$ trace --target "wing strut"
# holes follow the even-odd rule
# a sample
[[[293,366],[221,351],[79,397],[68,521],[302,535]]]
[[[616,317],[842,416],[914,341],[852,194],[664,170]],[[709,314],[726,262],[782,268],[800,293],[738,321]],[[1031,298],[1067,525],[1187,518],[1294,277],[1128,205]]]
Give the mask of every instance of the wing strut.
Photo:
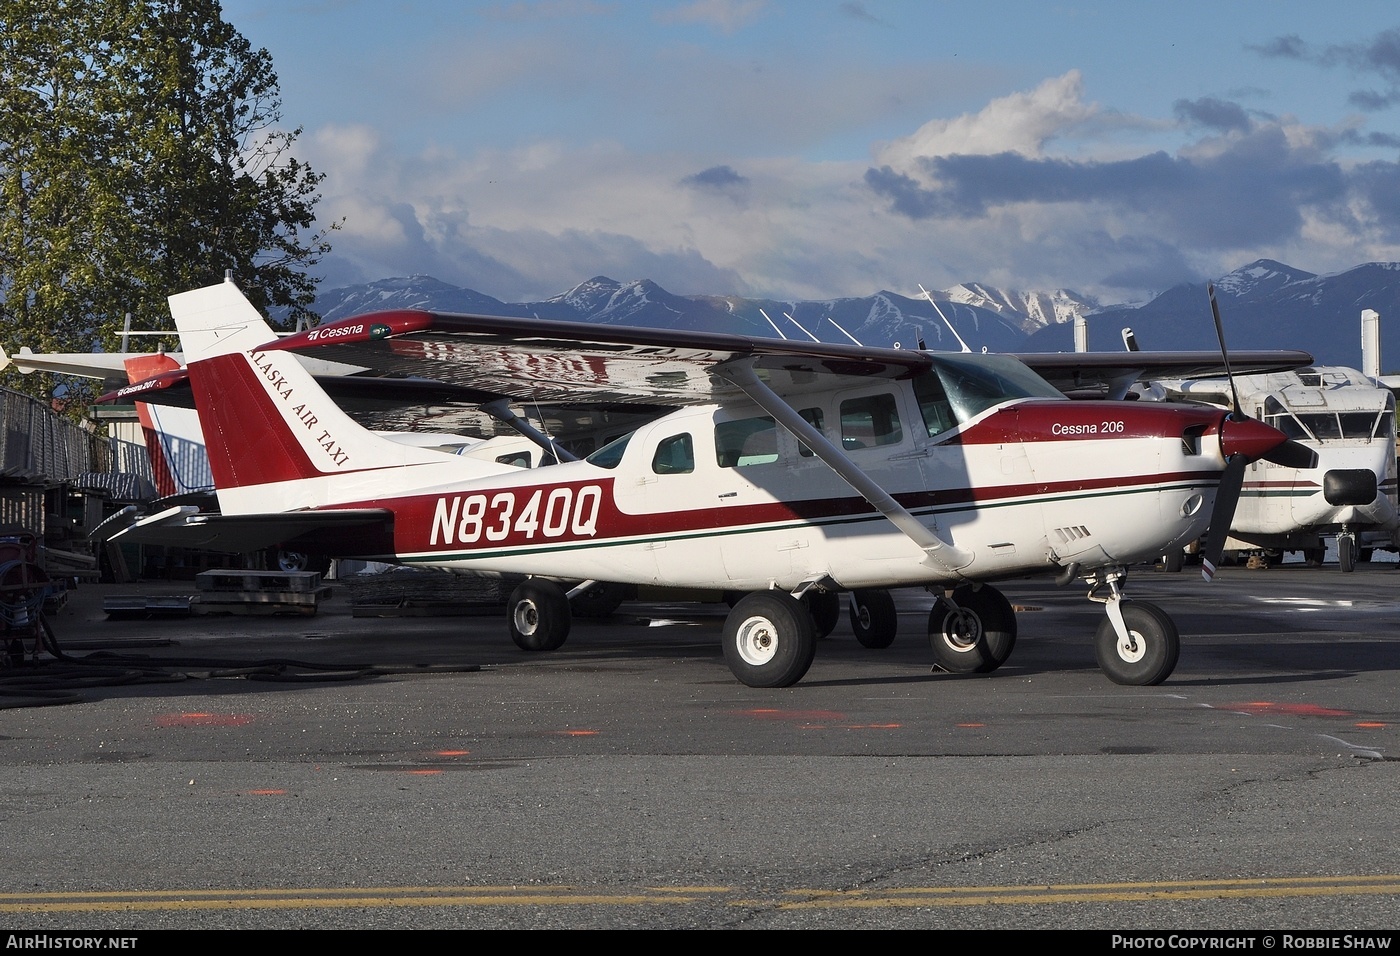
[[[578,456],[569,451],[548,436],[536,429],[525,419],[516,414],[510,406],[510,400],[503,398],[479,406],[480,410],[486,413],[498,421],[512,428],[547,452],[553,455],[557,461],[577,461]]]
[[[751,358],[727,363],[715,367],[712,372],[737,386],[756,404],[786,428],[921,549],[925,552],[927,564],[945,573],[955,574],[972,562],[974,556],[944,540],[900,504],[846,455],[756,375]]]

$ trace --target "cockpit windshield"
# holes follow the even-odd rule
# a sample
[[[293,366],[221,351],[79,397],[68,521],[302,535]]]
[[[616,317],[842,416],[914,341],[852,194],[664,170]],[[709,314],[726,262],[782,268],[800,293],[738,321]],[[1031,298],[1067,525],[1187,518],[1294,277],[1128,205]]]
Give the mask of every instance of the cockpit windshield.
[[[1292,412],[1274,397],[1267,397],[1263,405],[1264,421],[1283,432],[1290,438],[1317,441],[1321,443],[1343,440],[1371,441],[1376,438],[1388,437],[1393,417],[1385,408],[1375,411],[1360,410]]]
[[[986,354],[967,356],[956,354],[939,354],[934,356],[934,368],[958,422],[966,422],[988,408],[1014,398],[1065,398],[1063,394],[1018,360],[1010,356]]]
[[[587,457],[586,461],[596,466],[611,469],[616,468],[620,462],[628,444],[635,432],[630,432],[610,442]]]

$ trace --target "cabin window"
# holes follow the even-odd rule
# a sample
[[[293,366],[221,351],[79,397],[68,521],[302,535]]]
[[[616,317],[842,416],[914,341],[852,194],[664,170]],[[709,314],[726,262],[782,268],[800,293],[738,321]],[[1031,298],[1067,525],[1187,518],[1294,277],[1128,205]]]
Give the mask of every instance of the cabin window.
[[[847,400],[841,403],[840,412],[842,447],[848,450],[896,444],[902,440],[902,428],[894,394],[882,393]]]
[[[498,463],[510,465],[517,467],[526,468],[530,468],[530,455],[528,451],[522,451],[499,456],[494,460]]]
[[[955,426],[952,408],[942,384],[935,373],[929,372],[921,375],[914,380],[914,390],[928,437],[934,437]]]
[[[629,433],[610,442],[586,458],[588,462],[597,466],[609,469],[616,468],[620,462],[633,433]]]
[[[821,408],[814,407],[800,410],[799,415],[809,424],[819,431],[823,430],[824,416]],[[804,444],[799,442],[799,454],[803,457],[813,457],[813,451]]]
[[[721,467],[743,467],[774,462],[778,457],[776,424],[773,418],[765,416],[754,418],[716,423],[715,436],[716,460]]]
[[[658,445],[652,461],[652,471],[657,474],[688,474],[694,472],[695,464],[693,441],[691,434],[686,433],[663,439]]]

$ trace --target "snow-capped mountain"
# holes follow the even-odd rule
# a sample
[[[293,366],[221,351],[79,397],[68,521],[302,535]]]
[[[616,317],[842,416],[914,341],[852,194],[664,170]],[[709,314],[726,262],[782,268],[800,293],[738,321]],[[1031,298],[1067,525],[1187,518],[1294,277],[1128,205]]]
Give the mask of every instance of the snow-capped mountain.
[[[1018,292],[971,282],[932,293],[937,310],[925,298],[883,290],[868,296],[826,300],[786,301],[719,295],[674,295],[650,280],[618,281],[599,275],[545,301],[509,303],[426,276],[412,276],[322,292],[314,307],[326,320],[400,308],[679,329],[869,345],[1028,352],[1072,350],[1072,320],[1083,315],[1088,323],[1090,349],[1121,350],[1121,329],[1130,326],[1145,349],[1217,349],[1205,282],[1179,285],[1138,306],[1104,306],[1070,291]],[[1400,263],[1371,263],[1330,275],[1317,275],[1270,260],[1260,260],[1213,280],[1230,348],[1292,348],[1310,351],[1319,364],[1356,365],[1360,362],[1359,315],[1363,308],[1381,313],[1383,371],[1400,367]]]
[[[1006,317],[1016,317],[1022,330],[1029,334],[1051,325],[1072,321],[1080,315],[1088,315],[1100,309],[1097,301],[1063,289],[1047,292],[1021,292],[990,287],[979,283],[963,283],[941,293],[934,293],[935,300],[946,296],[949,301],[985,309]]]

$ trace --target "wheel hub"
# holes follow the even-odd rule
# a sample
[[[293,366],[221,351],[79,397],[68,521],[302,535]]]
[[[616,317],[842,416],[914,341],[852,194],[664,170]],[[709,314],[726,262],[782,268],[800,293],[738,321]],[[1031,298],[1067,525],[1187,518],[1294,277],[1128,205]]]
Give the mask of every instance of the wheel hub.
[[[1142,660],[1146,653],[1146,647],[1140,633],[1129,630],[1127,640],[1119,639],[1116,644],[1118,654],[1123,661],[1130,663],[1135,663]]]
[[[964,609],[957,609],[949,613],[945,618],[942,633],[945,642],[952,648],[959,651],[965,651],[975,648],[982,636],[982,625],[979,616]]]
[[[516,605],[514,613],[514,621],[517,631],[526,636],[532,636],[538,628],[540,619],[539,610],[533,601],[523,601]]]
[[[778,644],[776,630],[772,622],[765,617],[755,616],[744,621],[738,629],[736,642],[739,655],[748,665],[759,666],[770,662],[776,654]]]

